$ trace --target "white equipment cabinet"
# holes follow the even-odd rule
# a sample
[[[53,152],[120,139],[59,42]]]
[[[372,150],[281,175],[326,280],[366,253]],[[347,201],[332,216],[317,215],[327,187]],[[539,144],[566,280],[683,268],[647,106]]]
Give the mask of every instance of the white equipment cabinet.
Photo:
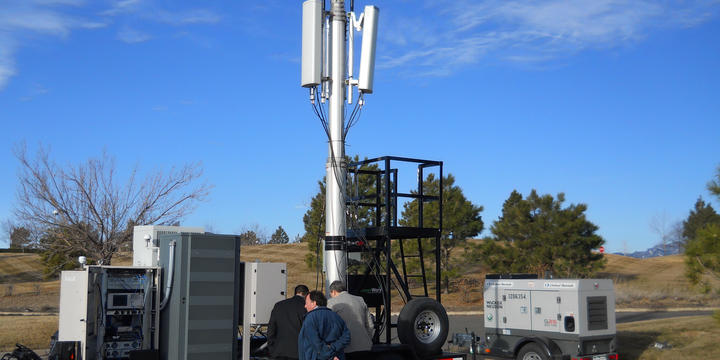
[[[159,258],[159,245],[158,240],[159,236],[164,235],[184,233],[204,233],[204,228],[200,227],[161,226],[155,225],[145,225],[141,226],[135,226],[133,230],[133,266],[146,267],[154,267],[158,266]]]
[[[245,298],[247,302],[250,319],[250,323],[255,325],[268,324],[273,307],[276,302],[286,299],[287,280],[286,263],[264,263],[254,262],[252,263],[246,263],[245,280],[245,284],[249,286],[249,296]]]
[[[69,341],[76,342],[85,340],[86,332],[88,281],[88,275],[87,271],[62,271],[61,276],[60,301],[59,328],[58,341]]]
[[[82,271],[63,271],[61,277],[59,328],[58,341],[80,342],[80,359],[90,360],[101,359],[129,359],[131,352],[152,351],[158,348],[159,268],[149,268],[109,266],[88,266]]]
[[[243,305],[242,360],[250,359],[250,341],[244,341],[251,338],[251,328],[268,324],[270,319],[271,312],[275,304],[279,301],[286,299],[287,295],[287,272],[285,263],[267,263],[253,262],[244,264],[244,300]]]

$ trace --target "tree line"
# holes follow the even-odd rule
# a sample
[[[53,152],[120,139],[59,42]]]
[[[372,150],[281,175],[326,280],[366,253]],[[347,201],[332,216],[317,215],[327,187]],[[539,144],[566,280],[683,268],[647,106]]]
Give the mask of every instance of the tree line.
[[[239,232],[239,236],[241,239],[241,245],[248,246],[267,244],[286,244],[290,243],[290,239],[287,233],[281,225],[268,237],[263,230],[261,230],[259,226],[255,225],[250,228]],[[300,237],[296,235],[295,242],[300,241]]]
[[[47,150],[40,148],[32,157],[24,146],[17,146],[14,153],[19,163],[17,200],[13,220],[3,224],[13,247],[31,247],[42,250],[47,274],[56,274],[61,270],[75,267],[77,255],[87,256],[90,263],[109,264],[116,252],[130,249],[133,226],[146,224],[175,225],[207,197],[211,187],[202,181],[201,164],[187,164],[164,172],[156,171],[141,176],[137,166],[131,169],[126,177],[121,178],[113,157],[105,154],[80,163],[61,166],[51,159]],[[450,281],[462,275],[469,266],[481,266],[492,272],[521,272],[568,277],[591,277],[605,265],[604,256],[596,251],[605,241],[597,233],[598,227],[586,218],[587,204],[565,204],[565,194],[540,194],[534,189],[527,196],[513,190],[504,202],[501,215],[489,225],[490,234],[477,241],[470,241],[484,230],[483,207],[468,200],[452,173],[443,177],[443,230],[440,237],[440,259],[445,291],[450,291]],[[712,279],[720,279],[720,216],[711,205],[700,197],[687,217],[674,233],[685,253],[688,278],[706,291],[712,290]],[[303,218],[305,234],[293,240],[305,242],[308,247],[306,262],[310,268],[317,269],[322,259],[320,244],[325,232],[324,206],[325,200],[324,181],[318,181],[318,190]],[[240,232],[243,245],[290,243],[290,238],[281,225],[268,237],[256,227]],[[348,213],[348,226],[365,228],[376,216],[373,208],[353,208]],[[417,226],[419,217],[417,201],[403,203],[399,223],[403,226]],[[426,226],[436,226],[439,221],[436,201],[424,205],[423,218]],[[433,173],[422,179],[426,195],[439,194],[440,181]],[[720,201],[720,167],[707,186],[709,193]],[[362,180],[355,191],[367,195],[373,191],[374,181]],[[424,249],[431,249],[430,239],[425,239]],[[411,270],[420,265],[411,261],[407,264]],[[392,256],[397,256],[398,250],[395,245]],[[411,244],[406,251],[414,251]]]
[[[485,225],[481,214],[483,207],[468,200],[452,174],[443,177],[443,229],[440,239],[440,263],[443,276],[442,283],[445,292],[450,292],[450,280],[460,277],[469,266],[480,265],[493,272],[507,273],[512,272],[535,273],[542,276],[590,277],[605,266],[604,256],[595,250],[604,244],[604,239],[597,234],[598,226],[589,221],[585,215],[587,204],[566,204],[563,192],[554,197],[548,194],[540,195],[534,189],[526,197],[514,190],[503,205],[502,214],[490,227],[491,234],[477,242],[468,241],[482,232]],[[322,259],[321,245],[325,232],[325,181],[318,181],[318,190],[303,218],[305,234],[301,240],[309,245],[305,261],[310,269],[318,269]],[[401,226],[417,226],[419,215],[418,201],[404,203],[399,222]],[[424,225],[428,227],[438,226],[438,202],[424,203],[423,212]],[[348,213],[347,224],[360,227],[366,226],[374,216],[374,210],[366,210],[362,213]],[[429,173],[422,182],[425,195],[439,195],[440,178]],[[373,194],[373,181],[358,184],[360,194]],[[419,266],[417,260],[408,260],[409,271],[416,271]],[[433,249],[432,239],[424,239],[423,249]],[[409,241],[405,251],[412,252],[418,248]],[[393,247],[393,256],[398,257],[397,243]],[[377,170],[376,166],[365,170]],[[428,269],[435,268],[426,264]],[[431,278],[435,275],[428,271]]]

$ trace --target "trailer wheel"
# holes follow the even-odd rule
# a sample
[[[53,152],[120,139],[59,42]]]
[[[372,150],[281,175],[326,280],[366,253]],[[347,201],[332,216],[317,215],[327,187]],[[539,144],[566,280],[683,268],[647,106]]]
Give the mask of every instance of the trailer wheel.
[[[529,343],[522,347],[522,348],[518,354],[516,360],[548,360],[547,356],[541,347],[534,343]]]
[[[443,306],[432,298],[416,298],[407,303],[401,311],[398,318],[397,331],[400,342],[411,346],[419,356],[433,354],[440,352],[447,338],[449,329],[449,323],[447,314]]]

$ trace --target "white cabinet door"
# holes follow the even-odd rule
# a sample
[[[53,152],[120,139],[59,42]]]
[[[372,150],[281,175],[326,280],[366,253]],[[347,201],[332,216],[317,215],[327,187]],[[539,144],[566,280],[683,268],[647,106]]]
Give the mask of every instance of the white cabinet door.
[[[85,341],[87,320],[88,271],[63,271],[61,277],[60,300],[59,328],[58,341]]]

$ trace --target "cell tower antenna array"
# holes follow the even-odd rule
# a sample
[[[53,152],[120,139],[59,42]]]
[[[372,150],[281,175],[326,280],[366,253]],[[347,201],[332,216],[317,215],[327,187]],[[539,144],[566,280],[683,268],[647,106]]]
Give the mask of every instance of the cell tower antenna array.
[[[303,2],[301,85],[309,89],[310,101],[327,134],[329,155],[326,165],[326,195],[325,214],[326,220],[324,246],[324,268],[326,275],[326,289],[332,281],[341,280],[347,283],[346,227],[345,216],[346,212],[345,195],[347,164],[345,158],[345,137],[349,129],[357,120],[360,110],[364,104],[364,94],[373,93],[373,83],[378,14],[378,8],[370,5],[365,6],[363,14],[356,18],[354,11],[346,12],[344,0],[330,0],[330,9],[325,9],[325,0],[308,0]],[[363,31],[358,79],[353,78],[354,54],[354,31]],[[345,105],[353,103],[353,87],[357,87],[358,99],[349,119],[345,119]],[[327,101],[327,112],[323,107]]]

